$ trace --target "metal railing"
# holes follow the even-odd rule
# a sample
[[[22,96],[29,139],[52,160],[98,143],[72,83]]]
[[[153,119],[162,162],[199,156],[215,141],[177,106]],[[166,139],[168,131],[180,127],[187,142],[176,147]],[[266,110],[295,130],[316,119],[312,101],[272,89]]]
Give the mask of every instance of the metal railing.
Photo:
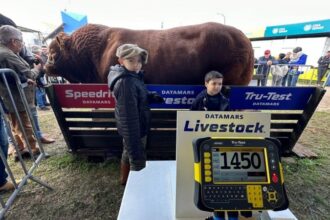
[[[17,88],[22,102],[29,119],[32,125],[32,129],[35,137],[37,137],[37,128],[35,123],[27,100],[23,89],[27,86],[26,82],[22,84],[17,74],[13,70],[9,69],[0,69],[0,80],[2,80],[1,86],[5,87],[8,93],[8,96],[11,101],[18,123],[23,135],[24,139],[27,144],[26,148],[27,147],[32,160],[32,164],[29,168],[23,159],[21,154],[19,148],[18,144],[15,139],[10,128],[10,124],[7,119],[8,118],[4,117],[4,122],[7,133],[13,142],[13,145],[17,153],[18,159],[24,173],[24,175],[20,183],[17,182],[11,168],[7,162],[6,156],[0,147],[0,152],[1,160],[5,166],[5,167],[10,179],[14,185],[15,189],[11,194],[6,202],[0,194],[0,219],[3,219],[6,213],[13,203],[15,199],[29,179],[39,184],[40,185],[52,190],[52,187],[37,178],[38,177],[33,176],[33,173],[43,159],[45,158],[46,154],[39,138],[36,138],[40,151],[40,153],[37,157],[33,153],[24,128],[23,123],[17,108],[16,101],[13,97],[12,92],[7,79],[8,76],[15,79],[16,88]],[[6,115],[4,108],[0,104],[0,112],[2,116]],[[5,94],[0,94],[1,96]]]
[[[288,75],[290,71],[296,70],[299,75],[298,77],[299,83],[305,82],[305,84],[310,85],[316,84],[317,80],[317,74],[318,70],[317,67],[311,66],[313,65],[292,64],[276,64],[268,66],[269,65],[259,64],[255,64],[254,67],[254,72],[253,79],[257,81],[257,85],[260,86],[262,85],[262,81],[265,80],[263,83],[266,83],[265,86],[271,86],[272,84],[267,83],[269,79],[274,77],[272,74],[272,67],[279,66],[279,65],[288,67],[288,71],[285,75],[284,80],[287,80]],[[324,87],[325,86],[330,74],[328,72],[328,75],[325,75],[322,80],[323,83],[320,86]],[[281,82],[281,86],[287,86],[287,84],[283,85]]]

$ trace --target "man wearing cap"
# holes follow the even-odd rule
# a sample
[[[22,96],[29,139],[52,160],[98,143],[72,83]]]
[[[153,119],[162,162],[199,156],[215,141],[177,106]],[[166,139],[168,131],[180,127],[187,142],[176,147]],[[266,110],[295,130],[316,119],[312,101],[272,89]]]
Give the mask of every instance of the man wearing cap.
[[[22,32],[14,27],[8,25],[0,26],[0,68],[8,68],[15,71],[22,84],[26,84],[23,89],[28,103],[32,109],[34,105],[34,97],[35,79],[41,70],[41,65],[34,64],[34,68],[31,70],[29,65],[19,54],[23,46]],[[18,145],[21,155],[30,155],[28,151],[28,146],[30,145],[32,153],[36,155],[40,153],[39,149],[36,144],[36,140],[33,135],[32,126],[27,113],[26,114],[25,108],[13,77],[7,77],[8,84],[16,106],[16,110],[8,93],[7,87],[4,83],[0,83],[0,95],[2,96],[5,107],[9,110],[8,116],[14,136]],[[20,119],[21,119],[25,132],[22,131],[19,121],[15,113],[17,109]],[[17,152],[13,152],[15,158],[17,158]]]
[[[130,170],[138,171],[144,168],[146,164],[146,152],[145,154],[146,139],[149,128],[150,114],[149,102],[154,101],[163,101],[162,98],[153,93],[149,93],[146,88],[143,79],[143,71],[141,71],[142,65],[147,63],[148,56],[148,52],[134,44],[124,44],[117,48],[116,55],[120,65],[112,66],[111,65],[108,77],[108,86],[113,93],[116,99],[115,114],[116,121],[118,132],[123,138],[123,152],[121,160],[121,172],[120,183],[125,186],[128,176]]]
[[[301,47],[297,47],[292,50],[293,54],[291,59],[289,63],[290,65],[290,69],[288,73],[287,84],[287,86],[296,86],[296,85],[298,81],[299,75],[303,73],[304,72],[299,70],[299,65],[305,65],[307,60],[307,55],[302,52],[302,48]],[[292,64],[294,64],[299,64],[296,66]]]
[[[256,72],[257,75],[261,75],[262,76],[260,82],[258,79],[258,87],[260,84],[261,81],[261,86],[266,86],[267,84],[268,77],[270,70],[270,66],[274,64],[275,64],[276,60],[275,59],[271,54],[270,49],[269,51],[268,49],[264,51],[264,56],[262,56],[258,59],[258,63],[259,65]]]
[[[321,56],[318,61],[318,74],[317,85],[320,85],[321,83],[322,78],[323,78],[327,71],[328,70],[330,69],[330,50],[328,50],[326,55],[325,56]]]

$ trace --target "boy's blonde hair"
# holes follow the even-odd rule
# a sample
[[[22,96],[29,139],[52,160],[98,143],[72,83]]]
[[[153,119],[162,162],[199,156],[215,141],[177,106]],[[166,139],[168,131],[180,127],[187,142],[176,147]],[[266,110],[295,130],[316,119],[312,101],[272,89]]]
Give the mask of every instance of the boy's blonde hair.
[[[146,64],[148,59],[148,52],[144,49],[139,47],[138,45],[134,44],[123,44],[117,48],[116,55],[118,58],[122,58],[126,59],[139,55],[141,56],[142,62],[144,64]]]

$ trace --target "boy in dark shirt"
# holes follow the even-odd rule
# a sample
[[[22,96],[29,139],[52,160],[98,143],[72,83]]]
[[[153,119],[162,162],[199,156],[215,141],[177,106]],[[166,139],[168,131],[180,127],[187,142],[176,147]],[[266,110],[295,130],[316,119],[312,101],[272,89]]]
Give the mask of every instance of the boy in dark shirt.
[[[145,49],[141,48],[134,44],[124,44],[117,48],[116,55],[118,57],[119,65],[111,66],[108,78],[108,86],[113,93],[116,100],[115,111],[115,115],[118,132],[123,138],[123,152],[121,160],[121,174],[120,183],[125,186],[128,176],[130,170],[137,171],[142,170],[146,165],[146,154],[145,150],[146,146],[147,134],[149,129],[150,115],[149,103],[161,103],[165,100],[156,93],[149,92],[144,84],[143,77],[142,65],[147,63],[148,53]]]
[[[115,66],[111,66],[108,78],[108,86],[113,93],[116,100],[115,111],[115,115],[118,132],[123,138],[123,152],[121,162],[121,184],[125,186],[130,169],[131,170],[138,171],[144,168],[146,164],[146,157],[145,153],[146,137],[149,128],[150,112],[148,100],[148,92],[143,81],[143,74],[141,70],[143,64],[147,62],[148,55],[147,51],[133,44],[123,44],[117,50],[116,55],[120,64]]]
[[[223,75],[220,73],[216,71],[211,71],[205,75],[205,85],[206,89],[204,90],[199,94],[197,96],[193,103],[192,102],[191,110],[217,111],[228,111],[229,109],[229,100],[225,97],[222,95],[221,91],[223,80]]]
[[[205,76],[204,80],[206,89],[199,93],[193,103],[192,102],[191,110],[218,111],[229,111],[229,101],[221,92],[222,87],[223,83],[223,75],[220,73],[216,71],[209,71]],[[238,212],[232,211],[234,212],[228,212],[229,219],[238,219],[237,216],[238,216]],[[219,219],[224,219],[225,213],[226,212],[222,212],[218,211]]]

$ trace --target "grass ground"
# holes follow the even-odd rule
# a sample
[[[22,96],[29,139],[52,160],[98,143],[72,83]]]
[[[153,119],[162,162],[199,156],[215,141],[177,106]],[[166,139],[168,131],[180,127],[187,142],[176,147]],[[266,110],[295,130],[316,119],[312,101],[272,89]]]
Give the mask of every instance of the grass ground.
[[[329,136],[330,116],[330,112],[316,112],[308,125],[299,141],[300,143],[309,148],[319,155],[317,159],[301,159],[293,157],[283,159],[285,181],[290,203],[290,209],[299,219],[314,220],[325,220],[330,219],[330,194],[329,190],[330,182],[330,147]]]
[[[24,219],[57,219],[116,219],[117,217],[124,189],[119,183],[119,161],[113,160],[102,163],[91,163],[67,153],[67,148],[65,142],[52,112],[48,111],[39,113],[42,130],[56,138],[56,143],[45,146],[46,151],[52,156],[48,159],[43,161],[34,174],[52,186],[54,190],[50,191],[30,181],[24,189],[6,215],[6,219],[11,220]],[[290,202],[290,210],[301,220],[325,220],[330,219],[330,189],[330,144],[329,140],[330,114],[330,90],[316,111],[300,139],[299,142],[319,155],[318,159],[300,159],[293,157],[283,159],[284,170],[287,190]],[[8,159],[17,179],[22,175],[20,165]],[[8,198],[9,194],[2,195]]]
[[[44,145],[45,151],[52,156],[40,164],[33,175],[53,186],[54,190],[49,190],[31,181],[27,185],[16,199],[14,204],[7,214],[5,219],[25,219],[57,219],[116,219],[117,217],[124,189],[119,183],[119,161],[115,160],[107,161],[103,163],[91,163],[81,158],[76,157],[67,152],[67,148],[63,137],[57,124],[53,112],[49,111],[39,112],[40,123],[43,132],[47,133],[56,138],[56,142],[48,145]],[[9,163],[15,175],[16,179],[22,178],[23,173],[19,164],[10,159]],[[27,161],[27,165],[31,165],[31,161]],[[1,196],[9,197],[9,193]]]

